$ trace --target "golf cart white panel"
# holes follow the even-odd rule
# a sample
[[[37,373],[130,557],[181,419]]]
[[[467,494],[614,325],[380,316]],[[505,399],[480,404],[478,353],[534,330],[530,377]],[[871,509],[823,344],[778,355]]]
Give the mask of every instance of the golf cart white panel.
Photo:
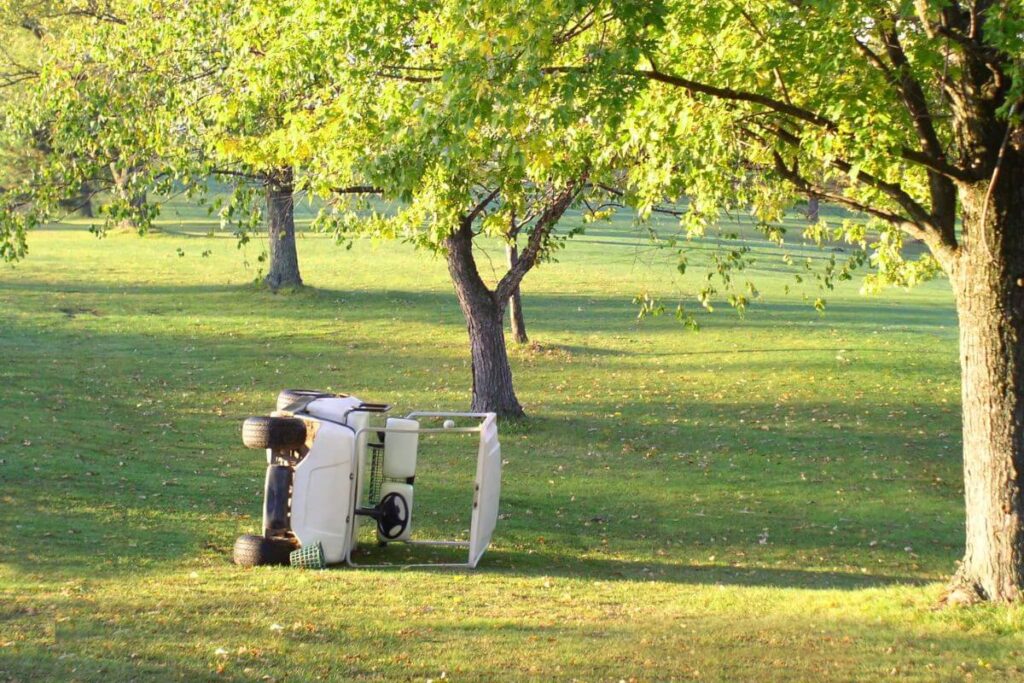
[[[310,451],[295,468],[292,496],[291,527],[303,546],[319,541],[322,545],[327,564],[341,562],[347,555],[351,536],[349,525],[353,503],[355,455],[355,435],[349,428],[328,422],[317,421],[317,432]]]
[[[470,535],[469,565],[475,568],[488,546],[497,522],[501,482],[501,453],[495,414],[489,413],[481,426],[474,496],[474,504],[472,513]]]
[[[355,397],[349,396],[347,397],[334,397],[320,398],[310,402],[305,406],[305,411],[312,416],[335,422],[346,424],[350,413],[361,405],[362,401]]]
[[[384,442],[383,477],[391,479],[407,479],[415,477],[419,436],[418,432],[420,425],[416,420],[397,418],[388,418],[386,422],[386,430],[407,430],[405,431],[386,431],[386,436]]]

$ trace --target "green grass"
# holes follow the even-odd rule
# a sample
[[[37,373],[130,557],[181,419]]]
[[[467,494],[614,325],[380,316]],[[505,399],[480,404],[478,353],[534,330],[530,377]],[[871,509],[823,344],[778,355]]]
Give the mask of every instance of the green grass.
[[[524,288],[526,319],[536,347],[512,350],[518,392],[531,417],[526,423],[501,425],[505,465],[501,519],[491,548],[476,572],[349,569],[314,573],[278,568],[240,570],[228,562],[233,538],[258,527],[264,458],[239,443],[240,420],[269,409],[278,389],[291,385],[333,388],[408,409],[466,409],[469,380],[465,328],[442,262],[403,245],[358,243],[348,252],[322,236],[302,235],[299,250],[307,291],[274,296],[253,286],[258,243],[240,252],[231,236],[207,235],[198,214],[180,206],[157,235],[95,237],[67,226],[33,233],[28,261],[0,273],[0,679],[25,680],[607,680],[1022,680],[1023,614],[1015,609],[932,610],[961,550],[962,524],[956,323],[946,282],[865,299],[851,282],[830,295],[826,316],[781,288],[793,279],[776,249],[759,246],[756,279],[766,298],[741,319],[727,310],[702,318],[703,331],[689,334],[668,316],[637,324],[631,298],[644,289],[669,297],[695,290],[698,274],[676,279],[669,256],[655,251],[624,222],[593,226],[552,263],[529,275]],[[442,491],[465,503],[466,465],[452,454],[423,465]],[[466,519],[453,507],[415,518],[422,533],[461,533]],[[408,552],[396,546],[387,555],[401,562]],[[491,244],[490,259],[500,268],[501,250]]]

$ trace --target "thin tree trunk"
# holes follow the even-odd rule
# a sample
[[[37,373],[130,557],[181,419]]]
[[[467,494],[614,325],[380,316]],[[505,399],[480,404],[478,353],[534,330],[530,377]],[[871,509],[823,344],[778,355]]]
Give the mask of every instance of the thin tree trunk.
[[[505,302],[499,300],[487,287],[480,276],[472,252],[472,232],[469,226],[464,224],[446,240],[448,266],[460,306],[466,320],[471,352],[472,378],[472,411],[494,412],[503,417],[522,417],[524,412],[514,391],[512,373],[508,358],[503,326]]]
[[[148,200],[148,193],[144,190],[133,192],[130,199],[130,203],[133,209],[137,211],[142,209],[146,204]]]
[[[962,193],[965,242],[951,273],[959,318],[962,381],[963,449],[966,515],[966,546],[964,558],[952,583],[951,601],[983,599],[1002,603],[1020,599],[1024,588],[1024,413],[1024,217],[1024,163],[1004,167],[990,201],[986,201],[988,182]]]
[[[269,269],[265,282],[271,290],[276,291],[282,288],[297,288],[303,285],[299,269],[295,236],[294,215],[294,184],[292,169],[282,169],[267,179],[266,197],[268,217]]]
[[[522,306],[520,286],[517,285],[514,290],[508,301],[510,324],[513,340],[520,345],[529,342]],[[505,246],[509,269],[514,268],[519,258],[517,245],[513,244],[509,244]]]
[[[809,194],[808,199],[806,217],[809,223],[816,224],[819,220],[819,200],[818,196],[814,194]]]
[[[92,193],[87,183],[82,183],[77,196],[72,198],[66,199],[60,202],[61,207],[66,211],[72,212],[81,217],[88,218],[93,218],[94,214],[92,200]]]
[[[132,176],[138,172],[137,168],[128,168],[120,169],[112,162],[110,168],[115,192],[119,195],[121,199],[125,199],[131,208],[136,214],[145,206],[147,199],[147,194],[145,190],[138,190],[131,187]],[[121,221],[120,227],[134,229],[140,226],[134,215]]]

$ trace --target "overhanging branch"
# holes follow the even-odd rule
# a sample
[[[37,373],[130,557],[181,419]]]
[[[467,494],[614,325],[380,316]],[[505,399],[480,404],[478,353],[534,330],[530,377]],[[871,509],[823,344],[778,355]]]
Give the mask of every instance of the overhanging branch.
[[[948,245],[939,233],[934,230],[924,228],[908,218],[895,213],[879,209],[832,191],[825,187],[811,182],[799,173],[796,168],[788,166],[779,152],[773,152],[776,172],[800,191],[818,196],[826,200],[884,220],[897,227],[909,235],[926,243],[939,262],[945,267],[952,263],[955,247]]]
[[[910,219],[922,230],[932,231],[938,235],[942,232],[938,226],[934,224],[927,210],[923,207],[897,183],[885,181],[871,174],[859,169],[854,170],[854,165],[845,159],[836,157],[831,160],[835,166],[858,182],[881,192],[889,197],[909,215]],[[776,126],[770,126],[765,129],[785,144],[796,148],[800,147],[800,137]]]
[[[829,118],[804,108],[757,93],[719,87],[651,69],[653,70],[633,70],[633,75],[685,89],[692,93],[700,93],[731,101],[741,101],[759,104],[779,113],[806,122],[833,132],[838,132],[838,125]]]

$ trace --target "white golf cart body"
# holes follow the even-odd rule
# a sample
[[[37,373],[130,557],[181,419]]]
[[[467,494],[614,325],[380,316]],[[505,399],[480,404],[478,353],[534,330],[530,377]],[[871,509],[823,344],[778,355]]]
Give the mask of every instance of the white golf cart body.
[[[294,412],[283,413],[303,419],[307,426],[307,452],[295,467],[291,496],[291,531],[303,546],[320,542],[327,564],[346,563],[355,566],[351,556],[358,539],[359,521],[367,512],[360,508],[365,498],[370,476],[370,439],[383,437],[382,474],[379,497],[396,492],[406,501],[408,516],[407,525],[399,536],[377,537],[390,542],[467,547],[468,555],[466,563],[445,563],[439,566],[476,567],[489,544],[497,521],[502,462],[495,415],[491,413],[415,412],[403,418],[387,418],[383,426],[371,425],[371,414],[356,397],[326,397],[309,401]],[[413,538],[413,494],[420,435],[431,433],[474,433],[479,435],[469,541],[422,540]],[[447,426],[423,427],[420,422],[444,420]]]

